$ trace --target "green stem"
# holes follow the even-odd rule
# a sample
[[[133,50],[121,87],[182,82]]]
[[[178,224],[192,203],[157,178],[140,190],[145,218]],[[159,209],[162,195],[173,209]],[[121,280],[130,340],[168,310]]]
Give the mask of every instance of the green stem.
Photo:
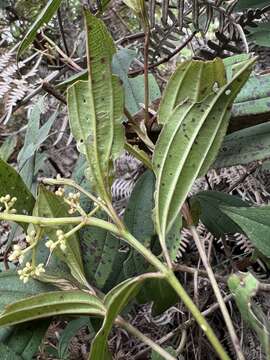
[[[212,329],[199,310],[180,283],[172,271],[171,273],[166,276],[167,280],[179,296],[191,313],[207,337],[219,356],[223,360],[230,360],[229,356],[228,356]]]
[[[150,250],[145,247],[131,234],[126,229],[121,229],[115,225],[101,219],[89,217],[77,217],[55,218],[47,218],[23,215],[0,213],[0,220],[4,220],[17,222],[30,223],[41,226],[46,227],[68,224],[78,224],[82,222],[86,225],[100,227],[113,233],[120,237],[130,245],[149,261],[157,270],[164,274],[164,276],[182,300],[203,330],[214,348],[222,360],[228,360],[230,359],[224,350],[222,346],[211,328],[178,280],[171,269],[170,269],[159,260]]]

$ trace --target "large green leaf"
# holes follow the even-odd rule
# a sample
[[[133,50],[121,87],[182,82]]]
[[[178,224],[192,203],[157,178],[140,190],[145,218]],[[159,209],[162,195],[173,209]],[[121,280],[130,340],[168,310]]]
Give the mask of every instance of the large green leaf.
[[[60,6],[62,0],[49,0],[46,5],[32,25],[24,37],[20,44],[17,55],[19,59],[22,54],[29,46],[33,41],[38,31],[43,25],[48,23],[56,12]]]
[[[225,136],[224,140],[214,164],[213,165],[214,168],[218,168],[232,166],[241,164],[242,165],[250,163],[253,161],[268,159],[270,156],[270,122],[250,127],[249,128],[240,130],[226,136]]]
[[[161,314],[169,308],[175,305],[179,300],[179,296],[171,286],[165,279],[148,279],[143,283],[139,293],[136,298],[140,304],[147,304],[152,303],[151,311],[153,316],[156,316]]]
[[[50,285],[44,284],[38,281],[33,279],[29,279],[29,281],[25,284],[20,280],[18,274],[15,272],[10,270],[5,272],[0,273],[0,312],[8,305],[16,301],[30,297],[36,294],[43,293],[49,291],[54,290],[54,287]]]
[[[153,196],[155,181],[155,176],[151,171],[147,171],[140,177],[133,190],[124,215],[124,221],[130,233],[146,247],[150,249],[155,235],[155,231],[152,216],[152,211],[154,203]],[[126,277],[130,277],[141,274],[146,271],[149,265],[141,255],[133,249],[130,249],[129,255],[123,266]]]
[[[251,76],[236,98],[233,105],[232,112],[232,117],[248,116],[261,114],[270,112],[270,106],[269,104],[270,100],[269,91],[270,81],[270,77],[267,73],[266,75],[255,75]]]
[[[217,79],[211,77],[211,66],[207,66],[207,74],[202,74],[202,68],[198,67],[197,83],[190,85],[194,90],[194,86],[202,91],[201,80],[205,82],[208,74],[212,79],[212,86],[207,82],[207,91],[193,99],[200,99],[200,102],[195,102],[188,99],[177,106],[163,128],[155,148],[153,160],[154,170],[157,177],[155,203],[156,203],[155,214],[156,226],[161,242],[165,243],[166,234],[176,219],[191,187],[196,178],[206,172],[216,156],[226,131],[230,115],[230,108],[237,94],[249,76],[254,59],[247,61],[228,83],[220,88],[216,86],[217,80],[220,81],[221,75],[225,76],[225,69],[221,60],[208,63],[213,65],[213,73],[219,72]],[[180,73],[180,81],[182,84],[182,74]],[[178,94],[184,92],[179,90]],[[185,96],[181,95],[180,100]]]
[[[239,310],[240,310],[242,317],[247,323],[249,327],[253,329],[257,334],[263,346],[268,359],[269,359],[270,349],[270,325],[269,321],[258,305],[252,299],[256,294],[259,284],[258,280],[250,273],[246,273],[248,274],[231,275],[228,280],[228,285],[234,297]]]
[[[106,315],[103,322],[102,326],[98,332],[96,336],[92,342],[91,347],[89,360],[106,360],[111,359],[111,355],[109,353],[107,344],[107,340],[115,319],[122,311],[129,302],[129,301],[135,297],[143,281],[147,279],[147,274],[130,279],[129,279],[115,287],[105,296],[104,301],[104,305],[106,309]]]
[[[216,60],[212,62],[188,61],[180,64],[169,80],[160,103],[158,114],[158,121],[160,124],[164,124],[168,121],[174,110],[178,105],[187,100],[191,102],[200,102],[213,91],[213,87],[218,89],[224,85],[225,85],[225,73],[220,60]]]
[[[4,343],[12,349],[16,354],[20,355],[23,360],[27,360],[32,359],[38,350],[41,343],[50,323],[50,320],[44,320],[42,321],[35,321],[24,324],[20,324],[15,326],[13,326],[13,330],[5,340]]]
[[[247,37],[248,39],[249,40],[255,42],[257,45],[265,47],[270,47],[269,41],[270,29],[270,23],[269,21],[267,22],[259,23],[258,22],[257,27],[249,27],[248,29],[249,33]]]
[[[192,203],[198,201],[200,205],[201,212],[200,213],[200,219],[204,225],[208,228],[209,231],[217,237],[221,237],[225,234],[232,233],[236,233],[241,231],[240,227],[220,210],[220,206],[230,206],[239,207],[248,206],[248,203],[246,203],[239,198],[222,192],[210,191],[205,191],[197,193],[192,199]]]
[[[2,360],[22,360],[22,357],[16,354],[11,348],[6,345],[2,343],[0,343],[0,351],[2,355]]]
[[[22,179],[15,169],[2,160],[0,158],[0,197],[8,194],[12,197],[16,197],[17,199],[16,204],[15,202],[15,207],[18,213],[25,214],[31,214],[35,203],[35,200],[33,196],[26,186]],[[20,225],[25,229],[28,227],[24,224]]]
[[[68,89],[68,106],[71,130],[78,144],[79,151],[85,154],[90,170],[90,174],[92,182],[100,196],[107,201],[110,193],[110,170],[112,160],[116,158],[123,149],[124,143],[124,137],[123,128],[121,123],[123,114],[123,92],[118,78],[112,75],[111,66],[112,57],[115,50],[113,42],[103,22],[88,12],[85,12],[85,18],[87,37],[87,48],[89,79],[85,82],[80,81],[76,83]]]
[[[128,77],[128,73],[131,63],[135,59],[137,54],[136,51],[130,49],[122,48],[116,52],[113,56],[112,63],[112,73],[116,75],[121,79],[124,89],[125,105],[128,110],[131,114],[134,114],[141,110],[141,106],[140,104],[144,103],[144,76],[140,75],[134,78]],[[73,85],[76,81],[83,80],[87,80],[88,76],[88,70],[84,70],[79,73],[72,76],[57,86],[59,89],[64,90],[69,86]],[[152,74],[149,74],[149,98],[150,102],[160,97],[160,90],[155,78]]]
[[[84,273],[83,266],[80,249],[79,240],[76,233],[67,239],[66,244],[66,250],[64,254],[60,249],[55,249],[52,256],[56,255],[61,260],[66,263],[75,279],[84,286],[88,286],[88,283],[85,277]],[[68,213],[68,205],[64,203],[62,199],[46,189],[44,186],[40,186],[40,189],[37,200],[36,207],[37,216],[50,218],[70,216]],[[45,228],[44,231],[44,235],[48,237],[50,240],[57,241],[56,230],[59,228]],[[72,225],[67,225],[60,228],[65,232],[65,233],[72,229]]]
[[[101,301],[96,297],[88,293],[81,291],[53,291],[40,294],[18,301],[6,306],[5,310],[0,315],[0,326],[8,326],[42,318],[59,315],[69,314],[92,315],[100,317],[104,316],[106,310]]]
[[[270,5],[270,1],[268,0],[239,0],[235,8],[235,10],[244,10],[250,8],[261,8],[265,6]]]
[[[128,255],[127,247],[124,245],[123,241],[104,230],[100,228],[90,227],[85,227],[80,233],[82,251],[82,255],[85,273],[87,278],[90,283],[95,285],[103,291],[107,291],[124,279],[123,264]],[[106,219],[103,215],[98,217]]]
[[[270,244],[269,240],[270,226],[270,206],[264,206],[259,208],[251,207],[221,207],[221,210],[235,222],[242,230],[248,237],[254,246],[256,248],[265,256],[269,258],[270,256]]]

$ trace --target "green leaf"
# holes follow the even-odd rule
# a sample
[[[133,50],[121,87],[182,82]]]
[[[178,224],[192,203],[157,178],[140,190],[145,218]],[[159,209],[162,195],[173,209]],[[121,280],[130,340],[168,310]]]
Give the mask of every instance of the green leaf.
[[[215,168],[227,167],[240,164],[242,165],[250,163],[254,161],[262,160],[266,159],[270,157],[270,122],[250,127],[232,133],[226,136],[222,145],[220,149],[219,153],[213,166]]]
[[[124,221],[130,233],[146,247],[150,250],[155,235],[155,231],[152,216],[152,211],[154,203],[153,196],[155,181],[155,177],[152,171],[146,171],[140,178],[134,187],[124,214]],[[148,262],[145,261],[141,254],[132,249],[130,249],[129,255],[123,266],[126,277],[131,277],[145,272],[149,266]]]
[[[88,283],[85,277],[81,255],[79,241],[77,234],[76,233],[69,237],[66,241],[66,250],[64,254],[60,249],[55,249],[52,256],[56,255],[61,260],[66,263],[70,270],[74,278],[81,284],[88,287]],[[37,212],[37,216],[50,218],[65,217],[71,216],[68,213],[68,205],[64,203],[62,199],[46,189],[44,186],[40,186],[40,190],[38,195],[36,207]],[[57,241],[56,231],[59,227],[55,228],[48,228],[44,229],[44,233],[50,240]],[[72,225],[67,225],[60,228],[65,232],[65,233],[72,229]]]
[[[48,23],[56,12],[60,6],[62,0],[49,0],[46,5],[32,25],[24,37],[20,44],[17,55],[18,59],[21,56],[33,41],[38,31],[43,25]]]
[[[243,319],[247,322],[248,326],[254,330],[257,334],[264,348],[267,357],[270,353],[270,325],[269,321],[258,305],[257,305],[251,300],[256,294],[259,284],[258,280],[250,273],[246,273],[248,274],[231,275],[228,280],[228,285],[230,290],[234,296],[237,306],[241,313]]]
[[[20,355],[23,360],[27,360],[32,359],[38,350],[41,343],[50,323],[50,320],[44,321],[40,321],[32,322],[24,324],[20,324],[13,327],[13,331],[4,342],[7,345],[17,354]]]
[[[136,298],[140,304],[152,303],[151,311],[153,316],[157,316],[161,314],[169,308],[174,305],[179,301],[179,297],[172,287],[168,283],[165,279],[147,279],[143,284],[139,293]]]
[[[0,273],[0,291],[1,295],[0,300],[0,312],[8,305],[16,301],[30,297],[36,294],[42,293],[53,290],[54,288],[53,286],[45,284],[31,278],[26,284],[22,282],[16,272],[10,270],[5,272]]]
[[[242,230],[247,236],[254,246],[257,249],[265,256],[269,258],[270,256],[270,242],[268,241],[270,229],[270,206],[264,206],[259,208],[249,207],[248,208],[242,207],[234,208],[236,207],[221,207],[221,210],[235,222]]]
[[[262,8],[265,6],[270,5],[270,1],[268,0],[239,0],[235,8],[236,11],[243,10],[250,8]]]
[[[256,115],[270,112],[270,100],[269,91],[270,81],[270,77],[267,73],[266,75],[255,75],[251,76],[236,98],[232,110],[232,117],[238,117]]]
[[[248,60],[229,82],[217,90],[215,85],[218,79],[220,83],[221,74],[225,75],[224,65],[221,60],[208,63],[213,65],[214,74],[219,70],[219,75],[216,79],[211,77],[211,68],[208,64],[206,73],[202,72],[201,66],[198,70],[198,83],[189,85],[194,89],[195,84],[202,92],[201,80],[207,83],[207,91],[216,90],[205,98],[205,92],[193,99],[201,99],[199,103],[187,100],[177,105],[169,119],[164,125],[155,148],[153,159],[154,170],[157,178],[155,202],[156,206],[155,211],[156,228],[160,238],[161,243],[165,243],[166,234],[172,226],[196,178],[203,175],[208,169],[215,157],[225,134],[230,116],[230,107],[237,94],[249,76],[254,60]],[[177,93],[181,102],[184,95],[184,90],[180,88]],[[212,80],[212,86],[206,81],[208,73]],[[188,83],[185,90],[189,93]],[[182,75],[180,74],[180,81],[182,84]],[[169,104],[173,104],[169,98]]]
[[[213,92],[213,87],[218,89],[225,85],[225,76],[224,69],[220,60],[216,60],[212,62],[192,61],[187,61],[180,64],[169,80],[162,96],[158,113],[158,122],[161,124],[165,124],[169,119],[176,107],[187,100],[191,102],[201,102],[206,97]]]
[[[128,253],[127,249],[122,240],[114,236],[110,233],[100,228],[90,227],[84,227],[80,233],[80,239],[82,246],[82,257],[86,276],[89,282],[105,292],[109,290],[121,281],[125,279],[123,276],[123,264],[127,257]],[[106,216],[97,216],[100,218],[106,219]],[[120,250],[122,246],[123,250]]]
[[[60,359],[68,359],[70,341],[77,333],[81,328],[85,327],[90,325],[90,322],[89,317],[80,317],[80,318],[70,321],[62,332],[60,336],[59,342],[58,345],[58,354]]]
[[[88,293],[81,291],[53,291],[40,294],[21,300],[6,306],[5,310],[0,315],[0,326],[8,326],[42,318],[44,318],[59,315],[70,314],[74,315],[78,314],[83,315],[91,315],[100,317],[104,316],[106,310],[100,300],[96,297]]]
[[[118,51],[113,57],[112,66],[112,72],[119,76],[123,84],[124,88],[125,105],[131,115],[136,113],[142,109],[140,104],[144,103],[144,76],[142,75],[138,76],[134,78],[129,78],[128,73],[131,63],[135,59],[137,54],[134,50],[123,48]],[[149,73],[149,101],[151,102],[160,97],[160,92],[159,87],[153,75]]]
[[[16,204],[15,202],[15,207],[18,213],[25,214],[31,214],[35,203],[35,200],[33,196],[26,186],[22,179],[15,169],[2,160],[0,158],[0,197],[8,194],[12,197],[16,197],[17,199]],[[28,229],[26,224],[20,224],[24,229]]]
[[[0,351],[2,355],[2,360],[22,360],[22,357],[18,355],[10,348],[6,345],[2,343],[0,343]]]
[[[116,52],[113,56],[112,63],[112,73],[116,75],[121,79],[124,89],[125,106],[131,114],[134,114],[141,110],[141,106],[140,104],[144,103],[144,79],[143,75],[138,76],[134,78],[129,78],[128,73],[131,63],[135,59],[137,54],[136,51],[130,49],[122,48]],[[79,73],[72,76],[68,79],[56,86],[60,89],[64,90],[69,86],[73,85],[76,81],[83,80],[87,80],[88,76],[88,70],[84,70]],[[155,78],[152,74],[149,74],[149,98],[150,102],[151,102],[160,97],[160,90]]]
[[[0,148],[0,159],[5,160],[3,161],[8,161],[8,160],[13,152],[16,146],[17,141],[17,137],[15,136],[9,136],[3,143]]]
[[[248,203],[244,202],[240,198],[222,192],[212,191],[203,191],[195,195],[192,199],[192,203],[199,201],[201,210],[200,219],[210,232],[218,238],[224,235],[224,234],[241,232],[241,228],[233,221],[220,210],[220,206],[230,206],[239,207],[248,206]]]
[[[42,112],[43,102],[43,98],[40,102],[35,105],[30,114],[25,138],[24,140],[24,144],[18,155],[19,168],[22,169],[26,162],[33,156],[40,146],[47,138],[50,130],[57,116],[57,111],[45,122],[45,124],[40,127],[40,119]]]
[[[50,130],[57,116],[57,111],[46,121],[44,125],[40,127],[40,121],[41,115],[44,109],[44,100],[42,97],[35,105],[31,111],[28,122],[27,129],[24,141],[24,144],[18,155],[18,161],[19,173],[29,189],[31,190],[34,195],[36,194],[37,182],[36,176],[46,158],[46,154],[43,153],[41,154],[37,152],[41,144],[45,141],[48,136]]]
[[[251,41],[260,46],[266,47],[270,47],[269,41],[270,27],[270,22],[268,21],[269,22],[257,23],[257,27],[248,27],[248,29],[249,33],[247,37],[249,41]]]
[[[108,201],[110,192],[110,171],[112,160],[116,158],[123,149],[124,145],[124,135],[123,128],[121,123],[123,114],[123,92],[118,78],[112,75],[111,66],[112,56],[115,51],[113,42],[103,22],[88,12],[85,12],[85,19],[87,34],[87,47],[89,78],[87,83],[81,81],[76,83],[68,89],[68,106],[71,130],[78,144],[79,151],[85,154],[86,156],[94,186],[99,194],[104,200]]]
[[[111,357],[108,350],[107,341],[110,332],[116,317],[118,316],[129,302],[130,300],[134,298],[138,291],[143,281],[147,279],[148,275],[144,274],[135,278],[127,280],[115,287],[105,296],[104,301],[104,305],[106,309],[106,315],[103,322],[102,326],[98,332],[91,345],[89,360],[106,360],[111,359]]]

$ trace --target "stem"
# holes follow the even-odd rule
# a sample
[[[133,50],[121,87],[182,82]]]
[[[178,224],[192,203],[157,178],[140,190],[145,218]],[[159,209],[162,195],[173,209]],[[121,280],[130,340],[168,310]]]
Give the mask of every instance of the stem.
[[[193,237],[198,250],[204,266],[206,270],[211,284],[216,297],[218,302],[226,324],[229,333],[238,359],[243,360],[245,359],[241,349],[240,343],[235,331],[232,321],[229,314],[225,303],[219,288],[212,269],[209,262],[204,248],[202,244],[196,229],[194,225],[190,225],[189,227]]]
[[[119,317],[115,320],[115,321],[117,325],[118,325],[139,339],[144,343],[148,345],[151,348],[157,353],[161,355],[164,359],[169,360],[176,360],[176,358],[171,355],[157,344],[134,327],[129,323],[124,320],[123,318]]]
[[[87,191],[79,185],[74,181],[69,179],[63,178],[55,179],[47,178],[43,178],[42,181],[44,184],[51,185],[61,185],[68,186],[72,187],[82,193],[86,196],[92,201],[99,206],[109,215],[110,215],[108,209],[104,203],[89,192]]]
[[[192,314],[202,329],[205,333],[209,340],[212,345],[221,359],[226,360],[230,359],[223,348],[213,331],[199,310],[180,283],[172,271],[166,266],[154,255],[129,233],[130,232],[125,231],[122,235],[125,240],[134,248],[139,252],[154,266],[165,275],[166,279],[174,289],[189,310]]]
[[[17,222],[30,223],[41,226],[53,226],[67,224],[78,224],[82,222],[86,225],[99,227],[109,231],[119,236],[136,250],[150,262],[156,269],[160,271],[171,285],[192,314],[205,333],[215,350],[222,360],[229,360],[228,356],[211,328],[178,280],[172,271],[166,266],[148,249],[144,246],[126,230],[120,228],[115,225],[101,219],[90,217],[77,217],[55,218],[48,218],[14,214],[0,213],[0,220],[4,220]]]
[[[212,329],[199,310],[180,283],[172,271],[167,277],[167,279],[170,284],[174,289],[191,313],[201,328],[208,338],[213,347],[216,351],[219,356],[222,360],[230,360],[229,356],[226,353],[216,336]]]
[[[150,31],[148,25],[147,25],[145,29],[145,33],[144,52],[144,95],[145,115],[145,123],[147,124],[149,120],[149,115],[148,111],[149,105],[149,80],[148,76],[149,56],[149,49]]]
[[[63,25],[61,13],[60,7],[57,11],[57,16],[59,27],[60,32],[63,43],[66,53],[69,58],[70,55],[69,50],[68,48],[66,39],[64,30]]]

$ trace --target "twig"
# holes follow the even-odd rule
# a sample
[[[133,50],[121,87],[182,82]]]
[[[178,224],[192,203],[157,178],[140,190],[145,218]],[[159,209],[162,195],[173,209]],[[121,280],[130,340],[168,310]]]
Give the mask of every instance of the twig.
[[[42,86],[43,89],[48,93],[52,95],[57,99],[63,103],[63,104],[67,105],[67,102],[65,96],[62,95],[53,85],[46,81],[43,81]]]
[[[240,342],[235,331],[233,324],[221,293],[216,280],[211,266],[208,260],[205,250],[198,233],[194,225],[189,222],[189,228],[191,232],[198,250],[203,264],[208,274],[209,279],[216,297],[218,302],[223,316],[235,350],[236,354],[238,360],[243,360],[245,359],[241,349]]]
[[[194,274],[198,273],[199,276],[206,278],[207,277],[208,279],[208,275],[206,271],[200,269],[200,270],[190,267],[189,267],[185,265],[177,264],[173,266],[173,270],[176,271],[186,272],[187,273]],[[215,278],[222,283],[227,283],[228,277],[223,276],[219,275],[215,275]]]
[[[137,329],[120,317],[118,317],[115,321],[115,323],[139,339],[144,343],[146,344],[157,353],[161,355],[164,359],[169,360],[176,360],[176,358],[171,355],[166,351],[159,346],[156,342],[147,337]]]
[[[147,26],[145,30],[145,34],[144,53],[144,104],[145,110],[144,108],[145,118],[145,123],[147,124],[149,120],[149,115],[148,111],[149,105],[149,81],[148,77],[149,57],[149,48],[150,34],[150,30],[148,26]]]
[[[262,161],[257,161],[250,169],[246,171],[246,173],[241,176],[235,183],[230,186],[230,188],[225,192],[229,193],[233,191],[237,186],[244,182],[245,179],[250,175],[255,172],[258,167],[258,166],[262,165]]]
[[[57,11],[57,16],[59,27],[60,32],[63,43],[66,53],[66,54],[69,58],[70,55],[67,43],[65,36],[63,25],[61,13],[60,7]]]
[[[56,51],[62,56],[65,61],[66,59],[67,64],[68,64],[74,69],[80,72],[81,71],[85,70],[81,67],[68,56],[57,46],[57,44],[44,34],[42,36],[49,44],[53,46]]]
[[[152,69],[162,64],[167,62],[184,48],[185,48],[187,44],[191,41],[197,32],[198,31],[194,31],[184,42],[183,44],[182,44],[171,53],[171,54],[155,63],[148,66],[148,69]],[[143,69],[138,69],[140,70],[134,70],[129,72],[128,75],[131,76],[137,75],[141,73],[142,73]]]
[[[172,338],[180,331],[184,329],[187,329],[194,324],[195,320],[194,318],[191,318],[180,325],[169,333],[164,336],[158,340],[157,339],[156,344],[161,345],[165,343]],[[212,304],[208,309],[202,312],[202,315],[206,317],[206,316],[211,314],[218,309],[219,309],[219,305],[216,301],[216,303]],[[143,354],[144,355],[149,351],[151,347],[146,347],[134,356],[134,360],[141,359]],[[233,296],[234,295],[230,294],[224,297],[224,301],[225,303],[232,299]]]

